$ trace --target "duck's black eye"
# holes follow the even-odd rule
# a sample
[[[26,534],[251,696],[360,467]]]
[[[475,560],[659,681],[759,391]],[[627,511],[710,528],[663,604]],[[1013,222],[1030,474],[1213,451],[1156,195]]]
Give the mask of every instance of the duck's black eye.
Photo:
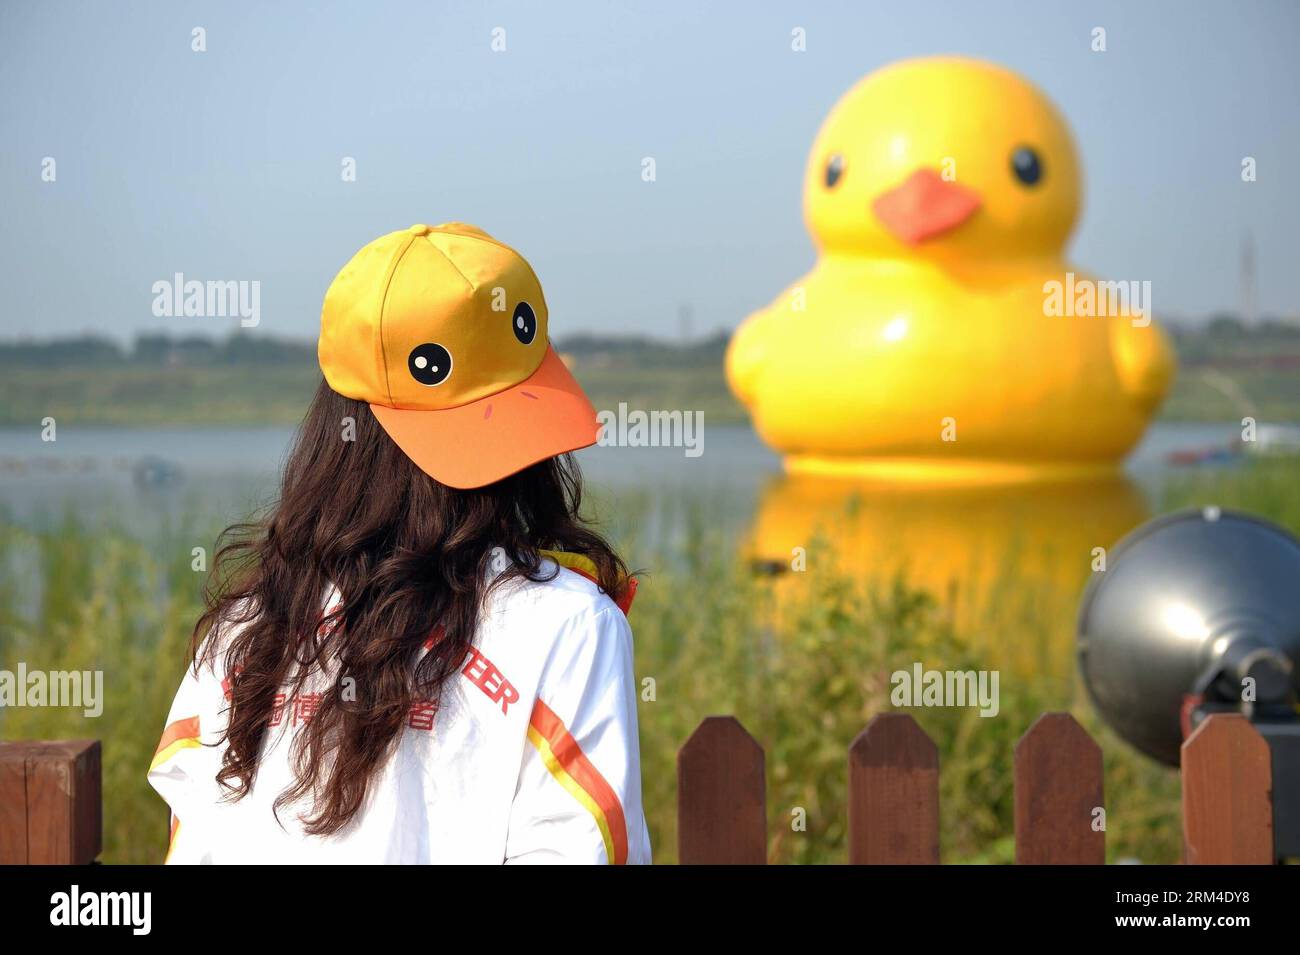
[[[831,156],[827,163],[825,171],[825,184],[828,189],[834,188],[842,177],[844,172],[844,160],[842,155],[837,153]]]
[[[533,342],[537,332],[537,320],[533,308],[526,302],[520,301],[513,312],[512,326],[515,336],[523,345],[528,345]]]
[[[413,349],[408,357],[408,368],[413,378],[422,384],[431,386],[438,385],[446,380],[452,370],[452,357],[444,346],[434,343],[424,343]]]
[[[1014,173],[1021,183],[1031,186],[1038,182],[1042,175],[1042,164],[1038,154],[1030,147],[1019,147],[1012,153],[1011,164]]]

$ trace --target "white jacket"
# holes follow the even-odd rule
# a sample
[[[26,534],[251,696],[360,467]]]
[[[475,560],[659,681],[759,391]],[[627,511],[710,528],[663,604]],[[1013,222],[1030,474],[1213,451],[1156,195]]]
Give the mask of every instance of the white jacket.
[[[343,831],[326,837],[303,834],[299,818],[309,806],[282,808],[277,822],[271,805],[293,780],[289,759],[291,735],[311,717],[319,696],[305,690],[276,709],[252,790],[239,802],[225,800],[214,778],[220,766],[226,704],[221,665],[189,670],[177,694],[147,778],[172,809],[172,838],[167,863],[650,863],[651,851],[642,807],[632,637],[624,609],[596,588],[584,557],[549,552],[545,570],[565,563],[551,582],[512,581],[493,592],[482,614],[478,636],[461,669],[444,687],[439,708],[414,706],[395,752],[373,779],[365,805]],[[508,566],[499,548],[493,555],[494,573]]]

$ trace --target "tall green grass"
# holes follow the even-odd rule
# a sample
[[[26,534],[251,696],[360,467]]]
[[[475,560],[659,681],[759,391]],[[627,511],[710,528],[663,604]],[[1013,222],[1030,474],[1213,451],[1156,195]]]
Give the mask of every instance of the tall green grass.
[[[705,715],[735,714],[766,750],[771,862],[836,863],[845,860],[847,746],[873,715],[891,709],[889,674],[919,661],[933,669],[1000,669],[988,632],[1046,648],[1061,647],[1061,632],[1074,626],[1074,600],[1007,567],[976,622],[958,622],[946,597],[914,589],[906,579],[827,569],[806,575],[799,588],[749,572],[730,533],[716,526],[716,499],[642,493],[594,502],[632,565],[649,570],[632,611],[638,681],[648,688],[640,705],[644,798],[658,862],[675,862],[675,753]],[[144,781],[146,770],[181,674],[189,631],[198,614],[202,574],[191,570],[191,547],[210,546],[218,527],[200,516],[144,534],[111,519],[70,512],[48,520],[0,518],[0,668],[104,670],[106,699],[103,717],[88,721],[77,711],[50,708],[0,710],[0,737],[13,738],[100,738],[104,743],[105,862],[157,862],[166,851],[165,809]],[[1003,674],[999,715],[983,719],[972,709],[915,709],[913,715],[938,746],[941,764],[941,850],[947,862],[1002,863],[1012,860],[1012,764],[1014,743],[1042,711],[1069,710],[1105,751],[1108,856],[1175,863],[1181,850],[1177,776],[1133,752],[1098,721],[1061,650],[1050,651],[1033,680]],[[1158,509],[1207,504],[1248,509],[1300,532],[1296,462],[1287,459],[1178,480],[1163,488]],[[647,538],[649,526],[674,528],[666,537]],[[807,818],[805,831],[791,825],[797,809]]]
[[[74,512],[33,530],[5,520],[0,527],[0,665],[13,671],[22,660],[30,670],[103,670],[103,715],[91,720],[80,709],[22,708],[0,710],[0,738],[98,738],[103,742],[104,860],[111,862],[158,862],[166,843],[167,813],[143,779],[184,668],[185,647],[198,610],[201,575],[190,569],[190,549],[198,535],[185,528],[164,527],[148,541],[139,540],[129,529],[109,521],[93,522]]]

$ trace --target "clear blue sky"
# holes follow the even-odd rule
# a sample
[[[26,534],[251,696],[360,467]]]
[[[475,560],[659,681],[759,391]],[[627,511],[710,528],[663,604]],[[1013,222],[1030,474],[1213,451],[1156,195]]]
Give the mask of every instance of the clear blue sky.
[[[808,268],[813,254],[800,214],[801,175],[812,136],[830,106],[859,76],[902,57],[954,51],[999,61],[1030,76],[1057,102],[1075,129],[1088,179],[1086,211],[1072,246],[1074,262],[1110,277],[1152,280],[1157,312],[1192,316],[1238,305],[1241,237],[1255,234],[1261,311],[1300,313],[1296,244],[1300,231],[1300,4],[1292,2],[1132,2],[502,3],[14,2],[0,4],[0,187],[2,198],[0,339],[97,331],[123,338],[143,329],[226,334],[237,320],[154,318],[150,286],[178,271],[199,279],[261,280],[263,334],[314,336],[324,287],[356,248],[378,234],[420,221],[471,220],[520,248],[536,266],[549,296],[553,334],[588,331],[677,335],[679,306],[690,303],[696,332],[732,326]],[[1256,156],[1259,180],[1245,186],[1238,172],[1243,155]],[[641,182],[641,157],[656,157],[658,182]],[[1089,50],[1093,26],[1108,30],[1108,52]],[[344,156],[357,158],[358,182],[339,181]],[[807,53],[790,52],[790,30],[807,29]],[[207,53],[189,49],[194,26],[207,28]],[[491,30],[506,28],[507,53],[491,52]],[[54,185],[39,178],[46,155],[58,162]]]

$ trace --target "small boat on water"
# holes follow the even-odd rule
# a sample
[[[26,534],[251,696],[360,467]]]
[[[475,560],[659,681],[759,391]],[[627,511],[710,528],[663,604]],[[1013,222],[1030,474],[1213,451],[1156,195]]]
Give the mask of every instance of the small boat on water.
[[[1180,467],[1230,463],[1241,458],[1241,451],[1232,446],[1218,446],[1196,448],[1180,449],[1169,452],[1165,457],[1165,463],[1171,466]]]
[[[182,481],[182,472],[179,466],[162,458],[154,456],[148,456],[137,461],[132,468],[132,476],[136,486],[144,488],[160,488],[174,486]]]
[[[1259,424],[1250,440],[1236,439],[1226,445],[1177,449],[1166,454],[1165,461],[1168,465],[1180,467],[1231,463],[1246,455],[1255,456],[1279,456],[1300,455],[1300,425],[1286,424]]]

